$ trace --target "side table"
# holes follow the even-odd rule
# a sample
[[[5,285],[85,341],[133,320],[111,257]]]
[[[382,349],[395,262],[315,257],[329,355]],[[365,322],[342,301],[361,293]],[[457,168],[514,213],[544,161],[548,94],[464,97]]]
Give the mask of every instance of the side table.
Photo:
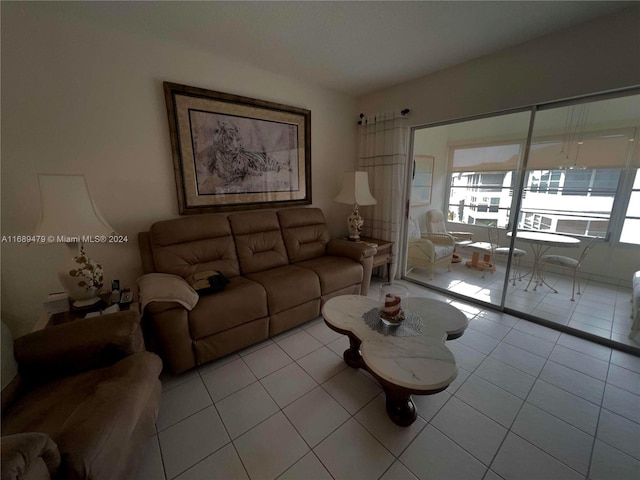
[[[391,282],[393,259],[392,252],[393,242],[374,238],[361,236],[360,241],[376,245],[377,247],[377,251],[373,259],[373,267],[381,266],[386,264],[388,272],[387,273],[388,278],[387,281]]]
[[[43,312],[38,319],[31,331],[33,332],[45,329],[52,326],[74,321],[84,319],[84,316],[89,312],[80,312],[68,311],[63,313],[50,314]],[[120,311],[130,310],[139,311],[139,306],[138,302],[131,302],[133,303],[122,305],[120,307]]]

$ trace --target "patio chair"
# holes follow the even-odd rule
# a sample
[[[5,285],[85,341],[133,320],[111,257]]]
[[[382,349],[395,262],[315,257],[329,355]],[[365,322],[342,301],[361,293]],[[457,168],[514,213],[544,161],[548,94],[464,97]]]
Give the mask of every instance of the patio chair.
[[[454,238],[455,246],[465,246],[473,243],[471,232],[447,232],[443,212],[438,209],[432,209],[426,212],[426,226],[428,234],[446,234],[450,235]],[[460,254],[455,253],[455,248],[452,258],[452,263],[459,263],[461,260]]]
[[[553,265],[568,269],[573,271],[573,281],[571,301],[575,301],[575,293],[576,278],[578,281],[578,289],[577,294],[580,295],[580,279],[578,275],[583,261],[600,237],[592,237],[587,243],[578,259],[560,255],[544,255],[539,259],[542,279],[544,276],[546,265]]]
[[[410,219],[407,259],[407,272],[417,267],[428,271],[431,279],[433,280],[436,267],[447,267],[450,272],[455,244],[454,238],[451,235],[442,233],[421,233],[414,219]]]

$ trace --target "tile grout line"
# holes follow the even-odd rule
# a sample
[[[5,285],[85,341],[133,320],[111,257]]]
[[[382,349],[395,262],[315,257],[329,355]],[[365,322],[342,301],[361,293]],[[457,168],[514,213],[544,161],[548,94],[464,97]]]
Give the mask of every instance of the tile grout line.
[[[497,456],[503,446],[506,439],[510,433],[517,436],[530,445],[531,445],[573,471],[577,472],[580,476],[582,474],[553,455],[547,452],[511,430],[526,403],[537,382],[541,380],[540,375],[549,361],[551,361],[550,358],[547,358],[531,386],[526,396],[508,429],[507,433],[500,444],[493,457],[488,468],[491,469],[491,467],[494,463]],[[554,344],[554,348],[558,345],[559,335]],[[587,479],[587,476],[583,474],[583,478]],[[568,422],[563,422],[566,423],[570,425]],[[542,410],[547,413],[546,410]],[[535,406],[533,404],[529,404]]]
[[[162,446],[159,437],[159,433],[156,433],[156,440],[158,447],[159,452],[160,454],[160,458],[162,466],[162,469],[165,480],[169,480],[167,475],[162,448]]]
[[[281,367],[273,372],[270,373],[261,378],[257,378],[256,375],[257,380],[256,381],[260,383],[267,393],[275,403],[279,410],[273,414],[269,416],[245,432],[239,435],[236,439],[239,438],[258,426],[262,424],[271,418],[281,412],[287,422],[288,422],[303,441],[308,448],[308,451],[299,459],[287,468],[276,477],[276,479],[278,478],[297,463],[305,456],[311,451],[325,469],[330,474],[332,478],[334,478],[329,471],[327,467],[317,455],[314,451],[315,447],[311,447],[300,431],[296,427],[289,418],[284,411],[284,409],[310,392],[316,388],[320,387],[329,395],[344,409],[344,407],[327,391],[323,388],[322,383],[320,383],[314,378],[294,359],[279,345],[275,342],[272,342],[276,345],[293,361],[286,365]],[[271,394],[265,387],[261,380],[274,373],[292,364],[293,362],[300,368],[308,375],[309,375],[316,384],[316,385],[313,389],[297,398],[288,404],[283,408],[282,408]],[[350,416],[344,422],[339,425],[325,436],[318,444],[318,445],[332,434],[341,427],[352,418],[355,420],[355,415],[351,415],[347,410],[347,412]],[[332,351],[327,345],[329,344],[324,344],[321,340],[316,338],[312,334],[307,332],[311,336],[319,342],[321,346],[308,353],[302,357],[309,355],[319,350],[320,348],[325,347]],[[243,466],[247,472],[248,477],[251,478],[248,474],[246,467],[240,456],[234,443],[235,439],[231,439],[231,442],[236,450],[238,456],[243,464]],[[336,372],[335,374],[328,378],[323,382],[324,383],[337,375],[343,371],[342,369],[340,372]],[[255,376],[255,373],[251,369],[249,365],[244,362],[247,367]],[[317,319],[312,320],[315,326]],[[302,327],[305,332],[306,328]],[[240,356],[244,360],[244,356]],[[229,435],[230,439],[232,437]]]
[[[489,466],[489,470],[490,469],[505,441],[509,433],[513,433],[519,437],[524,441],[532,445],[553,458],[562,464],[581,475],[579,472],[559,459],[532,443],[522,437],[512,430],[514,424],[521,412],[524,405],[528,403],[528,400],[535,386],[538,381],[544,381],[540,376],[546,366],[549,362],[553,362],[550,357],[553,351],[558,345],[563,346],[558,343],[562,335],[559,335],[554,343],[554,347],[546,359],[544,364],[536,376],[534,381],[531,386],[526,396],[517,413],[514,417],[514,419],[508,429],[508,431],[496,452]],[[562,421],[568,425],[572,426],[572,425],[556,416],[546,411],[541,409],[541,410],[550,415]],[[588,473],[590,466],[591,458],[590,456],[587,472]],[[601,410],[601,406],[598,406],[599,410],[599,415]],[[593,437],[595,442],[596,435],[594,433]],[[537,408],[534,404],[530,403],[529,404]],[[583,477],[587,478],[587,474]],[[581,429],[577,429],[581,431]],[[597,427],[596,432],[597,434]],[[611,351],[610,354],[611,357]],[[604,390],[603,393],[604,396]]]
[[[611,361],[613,357],[613,351],[610,351],[609,357],[609,361],[607,369],[607,374],[605,378],[605,383],[601,397],[600,402],[600,407],[598,411],[598,416],[590,454],[589,458],[589,462],[587,470],[586,479],[590,478],[591,470],[595,448],[596,442],[599,438],[597,437],[600,425],[600,420],[602,412],[607,383],[609,372],[611,365]]]
[[[603,361],[605,361],[597,357],[592,356],[565,346],[559,343],[561,336],[560,334],[555,341],[554,346],[551,352],[547,358],[545,358],[545,362],[543,366],[540,370],[535,378],[534,382],[530,388],[528,393],[513,421],[510,427],[508,428],[507,433],[504,438],[497,450],[491,463],[488,468],[490,470],[494,460],[503,444],[506,439],[506,437],[510,432],[516,435],[524,441],[530,444],[536,448],[540,450],[546,454],[549,455],[563,465],[578,473],[579,475],[583,475],[573,468],[554,456],[547,452],[541,449],[527,440],[523,438],[514,431],[513,433],[511,429],[522,409],[527,402],[530,394],[538,380],[543,381],[540,377],[541,373],[549,362],[557,363],[550,359],[551,354],[555,348],[559,345],[570,350],[578,353],[582,353],[587,356],[594,359]],[[584,477],[587,478],[590,471],[592,458],[595,445],[595,441],[597,440],[597,429],[599,422],[600,415],[603,408],[602,404],[606,388],[608,378],[608,374],[610,367],[613,355],[613,351],[614,350],[610,349],[609,354],[609,361],[607,367],[607,374],[605,377],[606,381],[603,381],[598,378],[592,377],[591,375],[585,374],[590,377],[602,382],[604,385],[603,393],[601,398],[600,405],[594,405],[598,407],[598,422],[596,425],[596,430],[593,436],[593,441],[592,448],[587,469],[587,475]],[[543,409],[541,410],[550,415],[556,418],[570,426],[588,435],[590,435],[589,433],[572,425],[561,418],[555,415],[550,413]],[[456,397],[456,398],[475,410],[486,417],[489,418],[495,422],[495,421],[486,415],[465,402],[461,398]],[[593,404],[592,402],[580,396],[556,386],[556,385],[551,384],[572,395],[576,395],[579,398],[589,402],[589,403]],[[451,440],[457,445],[475,458],[477,458],[452,439],[445,434],[447,433],[441,432],[444,435]],[[558,364],[573,371],[584,374],[583,372],[581,372],[565,365]],[[496,385],[486,379],[485,381],[499,388],[501,388],[500,386]],[[473,347],[463,344],[464,345],[477,351],[483,354],[485,353],[481,352]],[[473,370],[470,376],[474,374],[480,365]],[[502,343],[504,342],[504,337],[500,342],[494,349]],[[507,342],[506,343],[516,348],[521,348],[514,345],[512,345]],[[501,389],[508,393],[512,393],[504,389]],[[541,338],[534,335],[528,334],[537,338]],[[517,330],[524,333],[528,333],[520,330],[516,329]],[[487,358],[491,354],[485,354]],[[506,364],[507,365],[517,369],[517,368],[510,365]],[[511,330],[515,329],[515,325],[511,329]],[[522,370],[518,369],[524,373],[527,374],[527,372],[523,372]],[[614,448],[619,451],[616,447],[610,446]],[[477,314],[475,318],[481,314]],[[536,406],[530,403],[528,403],[531,405]],[[608,442],[603,442],[606,443],[608,446]],[[501,361],[497,359],[493,360]],[[462,384],[461,386],[458,388],[462,388]],[[631,458],[635,458],[632,455]],[[531,351],[527,353],[532,353]],[[625,367],[619,366],[621,368]]]
[[[229,439],[229,442],[213,452],[195,464],[190,467],[191,468],[205,460],[205,459],[210,457],[223,448],[228,445],[231,444],[248,478],[251,478],[248,471],[246,466],[240,454],[226,425],[225,424],[213,398],[210,392],[199,369],[198,368],[198,373],[203,384],[212,402],[212,404]],[[238,355],[238,359],[242,360],[242,356]],[[243,361],[247,367],[251,371],[246,362]]]

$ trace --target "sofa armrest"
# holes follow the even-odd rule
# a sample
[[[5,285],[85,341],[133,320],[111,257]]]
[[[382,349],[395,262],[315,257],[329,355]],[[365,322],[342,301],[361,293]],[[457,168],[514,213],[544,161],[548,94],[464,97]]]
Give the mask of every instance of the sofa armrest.
[[[188,310],[191,310],[197,303],[199,298],[198,294],[186,280],[176,275],[161,273],[149,273],[137,279],[142,312],[150,304],[154,302],[171,303],[178,303]]]
[[[73,374],[110,365],[127,356],[146,349],[140,326],[140,318],[137,312],[129,310],[121,312],[84,319],[58,325],[17,338],[14,342],[14,353],[21,376],[28,382],[39,381]]]
[[[365,258],[374,256],[377,252],[377,248],[371,244],[364,242],[357,242],[341,239],[331,239],[327,246],[327,252],[329,255],[342,256],[348,257],[358,262],[362,262]]]
[[[49,436],[43,433],[30,432],[1,437],[1,480],[16,480],[25,478],[34,479],[49,479],[54,477],[61,461],[60,453],[57,446]]]

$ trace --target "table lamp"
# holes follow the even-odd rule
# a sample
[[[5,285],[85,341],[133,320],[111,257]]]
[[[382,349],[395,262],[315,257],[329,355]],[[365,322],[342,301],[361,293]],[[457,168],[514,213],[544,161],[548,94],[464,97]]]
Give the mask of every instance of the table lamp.
[[[354,172],[345,172],[344,177],[342,190],[334,200],[339,203],[354,205],[353,213],[347,218],[347,222],[349,233],[349,240],[355,241],[359,241],[364,220],[359,213],[359,206],[365,206],[378,204],[376,200],[372,195],[369,189],[368,176],[367,172],[358,171]]]
[[[100,214],[91,196],[84,175],[62,175],[38,174],[41,204],[41,219],[33,235],[41,237],[43,241],[38,244],[65,243],[71,249],[73,258],[61,266],[58,273],[59,280],[74,301],[73,306],[77,308],[87,307],[100,301],[98,295],[103,285],[103,267],[88,257],[84,250],[84,243],[105,243],[114,230]]]

